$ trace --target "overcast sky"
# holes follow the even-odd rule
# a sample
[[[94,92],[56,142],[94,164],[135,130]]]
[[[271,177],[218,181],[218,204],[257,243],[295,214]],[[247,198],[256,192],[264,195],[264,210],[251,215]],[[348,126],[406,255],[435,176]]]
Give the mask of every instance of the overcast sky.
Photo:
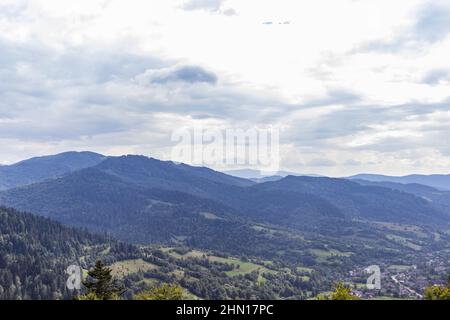
[[[303,173],[318,173],[338,176],[361,172],[394,174],[450,172],[450,0],[317,0],[313,1],[289,0],[160,0],[0,0],[0,163],[11,163],[31,156],[49,154],[70,150],[89,150],[111,155],[135,153],[167,159],[171,156],[171,132],[178,127],[194,125],[241,128],[272,125],[280,128],[282,168]]]

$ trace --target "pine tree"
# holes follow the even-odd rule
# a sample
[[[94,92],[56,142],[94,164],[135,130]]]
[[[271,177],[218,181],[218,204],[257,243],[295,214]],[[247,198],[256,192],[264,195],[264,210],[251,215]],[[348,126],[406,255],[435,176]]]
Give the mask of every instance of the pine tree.
[[[106,265],[100,260],[96,262],[95,267],[88,272],[88,277],[86,281],[83,281],[83,285],[87,288],[87,293],[84,295],[76,297],[77,300],[111,300],[118,299],[125,291],[122,286],[118,285],[116,281],[111,274],[111,269],[105,266]]]
[[[335,290],[331,295],[331,299],[334,300],[359,300],[358,296],[353,295],[350,288],[346,286],[341,282],[340,282],[335,285]]]
[[[323,294],[319,294],[316,298],[316,300],[359,300],[359,297],[356,296],[352,294],[351,289],[341,282],[339,282],[334,285],[335,290],[329,295]]]
[[[424,297],[426,300],[450,300],[450,277],[449,275],[448,280],[446,286],[440,286],[436,285],[425,288]]]

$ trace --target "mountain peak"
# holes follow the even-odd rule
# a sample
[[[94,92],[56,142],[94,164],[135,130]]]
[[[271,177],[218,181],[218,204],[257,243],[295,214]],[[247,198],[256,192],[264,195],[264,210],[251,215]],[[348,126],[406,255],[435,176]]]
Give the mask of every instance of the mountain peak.
[[[90,158],[95,159],[93,158],[103,159],[107,157],[103,155],[98,153],[88,151],[66,151],[58,154],[50,155],[39,156],[24,160],[8,166],[13,166],[26,164],[31,163],[37,163],[45,161],[56,161],[62,159],[73,159]]]
[[[39,182],[48,179],[60,177],[70,172],[94,166],[105,160],[105,156],[97,153],[86,151],[80,152],[70,151],[54,155],[37,157],[22,161],[15,164],[0,167],[0,190],[2,190]]]

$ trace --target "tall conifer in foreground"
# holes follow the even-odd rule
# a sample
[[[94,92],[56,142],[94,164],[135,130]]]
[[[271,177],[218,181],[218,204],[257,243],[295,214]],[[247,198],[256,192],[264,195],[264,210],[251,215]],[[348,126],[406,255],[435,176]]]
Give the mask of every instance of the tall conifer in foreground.
[[[118,299],[125,291],[123,287],[118,284],[111,274],[111,268],[106,267],[106,265],[100,260],[96,262],[95,267],[88,272],[88,278],[83,283],[87,290],[86,294],[79,296],[74,299],[78,300],[113,300]]]

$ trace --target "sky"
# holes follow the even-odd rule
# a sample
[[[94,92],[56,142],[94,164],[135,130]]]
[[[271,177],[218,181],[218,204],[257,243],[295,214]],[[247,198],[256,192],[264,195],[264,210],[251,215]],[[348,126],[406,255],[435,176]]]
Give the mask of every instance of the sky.
[[[247,128],[272,126],[280,129],[281,169],[297,172],[341,176],[365,172],[398,175],[414,173],[450,173],[450,0],[315,0],[160,0],[0,0],[0,163],[9,164],[26,158],[72,150],[90,150],[109,155],[142,154],[168,160],[173,146],[170,135],[179,127]]]

